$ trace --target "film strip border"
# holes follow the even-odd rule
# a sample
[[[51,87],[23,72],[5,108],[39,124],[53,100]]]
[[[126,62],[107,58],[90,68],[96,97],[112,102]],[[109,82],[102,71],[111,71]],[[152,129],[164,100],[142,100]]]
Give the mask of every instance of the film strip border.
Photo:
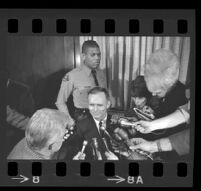
[[[65,162],[45,161],[39,162],[22,161],[18,162],[8,162],[6,167],[1,170],[0,176],[1,180],[11,186],[14,185],[26,186],[29,185],[40,185],[53,186],[57,185],[64,186],[98,186],[102,187],[107,186],[127,187],[140,186],[178,186],[192,186],[192,179],[191,174],[187,173],[193,168],[191,163],[188,164],[184,162],[174,163],[169,163],[153,162],[155,163],[137,161],[123,162],[111,162],[113,161],[102,162],[96,161],[88,162],[82,161],[84,162],[77,161]]]
[[[0,10],[0,35],[73,35],[71,36],[80,35],[113,35],[118,36],[123,35],[136,36],[149,35],[189,36],[192,37],[192,45],[195,41],[195,10],[66,10],[60,11],[38,10]],[[62,162],[27,162],[22,161],[18,162],[12,162],[1,164],[2,168],[0,172],[0,185],[26,185],[63,186],[144,186],[192,186],[193,182],[193,163],[184,163],[186,162],[176,163],[171,162],[167,163],[125,162],[76,162],[72,161],[68,163]]]
[[[68,32],[68,23],[66,19],[56,19],[55,28],[56,33],[61,34],[67,34]],[[116,25],[116,21],[113,19],[107,19],[103,21],[104,23],[103,32],[107,34],[113,34],[115,33],[117,28]],[[31,22],[31,32],[34,34],[39,33],[37,34],[43,33],[44,25],[44,24],[42,19],[32,19]],[[140,21],[137,19],[129,19],[128,24],[128,28],[125,30],[128,30],[130,34],[136,34],[140,33],[141,29],[140,28]],[[83,34],[90,34],[92,31],[92,23],[90,19],[81,19],[80,22],[80,32]],[[188,32],[188,21],[186,20],[181,19],[177,20],[177,27],[175,27],[177,30],[178,35],[182,34],[187,34]],[[160,19],[154,19],[152,29],[153,27],[153,33],[158,34],[162,34],[164,31],[164,21]],[[19,23],[18,19],[8,19],[8,33],[17,33],[20,29]]]
[[[3,10],[3,12],[0,12],[0,17],[2,25],[2,33],[20,35],[26,34],[31,35],[52,35],[50,34],[59,35],[150,35],[167,35],[188,36],[194,34],[195,30],[195,12],[192,10],[127,10],[75,10],[51,11],[46,10],[42,11],[34,10],[27,11],[23,10],[20,13],[20,10],[12,11],[8,10],[7,12]]]

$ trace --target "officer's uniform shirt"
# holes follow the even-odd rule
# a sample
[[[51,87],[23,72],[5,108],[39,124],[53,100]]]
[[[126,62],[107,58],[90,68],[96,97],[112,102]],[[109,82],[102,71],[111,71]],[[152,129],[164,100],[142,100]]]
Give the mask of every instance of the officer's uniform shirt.
[[[77,108],[88,108],[88,91],[92,88],[96,86],[95,83],[94,79],[91,73],[91,69],[86,66],[86,65],[83,64],[79,67],[74,69],[65,75],[62,81],[59,93],[57,98],[56,105],[57,106],[59,110],[63,112],[69,116],[69,112],[67,106],[66,107],[66,102],[71,94],[72,92],[73,96],[74,106]],[[96,69],[96,76],[100,87],[105,87],[106,89],[106,79],[105,75],[101,69]]]

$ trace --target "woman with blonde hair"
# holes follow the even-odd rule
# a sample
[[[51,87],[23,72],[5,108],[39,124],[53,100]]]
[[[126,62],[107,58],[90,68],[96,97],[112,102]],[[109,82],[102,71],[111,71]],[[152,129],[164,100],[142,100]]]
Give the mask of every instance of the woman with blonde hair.
[[[181,124],[188,123],[190,117],[189,113],[185,108],[188,102],[185,93],[185,85],[178,80],[179,76],[179,69],[180,63],[178,57],[173,53],[170,50],[160,49],[152,53],[149,58],[145,66],[145,70],[144,77],[148,90],[152,93],[153,96],[160,98],[160,103],[158,108],[157,115],[158,119],[151,121],[140,121],[136,122],[136,129],[142,133],[146,134],[156,130],[167,129],[177,126]]]

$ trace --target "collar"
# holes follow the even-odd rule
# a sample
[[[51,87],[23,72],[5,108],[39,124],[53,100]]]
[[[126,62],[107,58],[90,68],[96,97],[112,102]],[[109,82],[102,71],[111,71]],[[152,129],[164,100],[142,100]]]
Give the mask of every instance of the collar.
[[[93,69],[91,69],[83,63],[82,66],[82,71],[83,69],[85,73],[89,76],[91,75],[91,70]],[[98,68],[94,70],[96,70],[97,73],[99,69]]]
[[[87,75],[88,77],[91,73],[91,69],[88,67],[83,63],[82,66],[82,70],[84,70],[84,71]]]

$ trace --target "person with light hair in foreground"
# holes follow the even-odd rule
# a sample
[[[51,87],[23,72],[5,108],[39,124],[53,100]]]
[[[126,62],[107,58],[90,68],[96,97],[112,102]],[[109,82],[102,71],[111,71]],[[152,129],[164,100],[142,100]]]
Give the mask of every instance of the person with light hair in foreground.
[[[179,156],[189,154],[190,148],[190,130],[189,126],[190,118],[190,100],[186,99],[185,85],[178,81],[179,73],[179,62],[178,57],[169,50],[160,49],[155,52],[151,54],[145,67],[145,72],[144,76],[147,87],[154,97],[155,95],[162,100],[159,106],[160,111],[158,119],[150,121],[139,121],[135,123],[136,127],[135,128],[140,132],[144,134],[149,134],[156,130],[168,129],[172,129],[177,131],[171,134],[167,132],[163,137],[155,138],[155,140],[146,140],[142,138],[134,138],[131,140],[134,145],[130,147],[133,151],[137,149],[143,150],[151,153],[169,151],[175,151]],[[182,130],[176,127],[182,125]]]
[[[168,50],[163,49],[159,49],[152,53],[149,58],[145,66],[145,70],[144,77],[148,90],[152,93],[153,96],[157,96],[160,100],[159,108],[157,112],[157,119],[150,121],[140,121],[136,122],[136,129],[142,133],[147,134],[157,130],[167,129],[175,127],[182,124],[189,123],[190,116],[188,108],[188,100],[185,94],[185,85],[178,80],[179,76],[179,67],[180,63],[177,56],[175,54]]]
[[[69,137],[68,121],[65,115],[61,112],[57,110],[49,109],[44,108],[36,111],[30,119],[25,131],[25,136],[13,149],[8,156],[7,159],[31,160],[36,160],[57,159],[57,152],[61,148],[63,141]]]

